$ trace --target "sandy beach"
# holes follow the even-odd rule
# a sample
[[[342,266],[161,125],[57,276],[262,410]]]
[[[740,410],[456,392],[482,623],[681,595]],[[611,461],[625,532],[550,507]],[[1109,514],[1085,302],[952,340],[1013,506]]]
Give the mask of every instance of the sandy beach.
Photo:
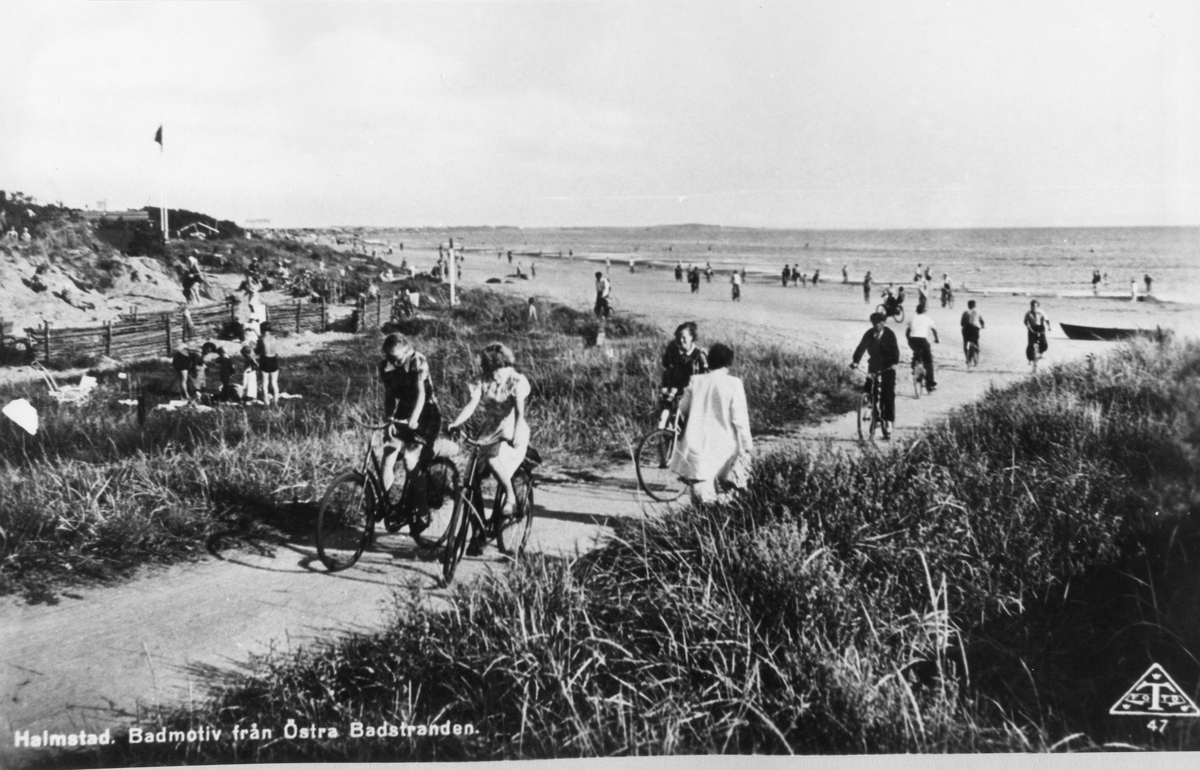
[[[738,304],[730,300],[729,273],[715,275],[711,284],[702,281],[699,294],[692,294],[687,283],[675,280],[672,270],[640,267],[631,275],[625,261],[613,260],[609,273],[615,314],[633,314],[662,327],[665,336],[680,322],[694,320],[700,326],[700,343],[706,345],[719,340],[736,345],[749,341],[776,344],[790,350],[820,350],[849,363],[854,349],[869,325],[868,317],[879,302],[877,285],[871,303],[864,303],[861,283],[823,282],[816,287],[782,287],[779,281],[749,278]],[[933,346],[938,389],[932,397],[913,400],[908,364],[912,356],[904,341],[904,329],[915,308],[916,288],[908,286],[905,324],[888,323],[900,341],[903,362],[897,384],[897,429],[909,432],[980,395],[991,385],[999,386],[1030,373],[1025,357],[1026,333],[1022,320],[1032,298],[1024,295],[958,293],[953,308],[942,309],[935,293],[929,305],[941,342]],[[1069,340],[1059,327],[1060,322],[1099,326],[1173,330],[1180,335],[1195,336],[1200,330],[1200,306],[1106,298],[1040,296],[1041,309],[1053,325],[1042,367],[1109,351],[1119,343]],[[606,270],[603,261],[552,257],[536,260],[536,279],[512,279],[515,268],[484,253],[468,253],[464,259],[462,285],[562,303],[579,309],[590,309],[594,301],[594,272]],[[975,299],[986,325],[981,337],[981,366],[976,370],[966,370],[959,321],[968,299]],[[436,261],[436,251],[409,249],[404,256],[419,267]],[[815,432],[845,436],[854,415],[845,416],[846,425],[832,424]],[[851,282],[862,278],[851,266]],[[487,285],[486,280],[497,278],[505,282]],[[400,254],[388,258],[399,264]]]

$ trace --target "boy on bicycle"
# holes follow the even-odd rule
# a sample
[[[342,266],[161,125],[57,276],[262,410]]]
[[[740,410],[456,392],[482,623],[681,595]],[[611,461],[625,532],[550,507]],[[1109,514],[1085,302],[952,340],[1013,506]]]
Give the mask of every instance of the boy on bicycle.
[[[393,423],[384,436],[382,482],[385,489],[390,489],[395,480],[395,466],[398,456],[403,456],[405,470],[411,474],[421,462],[427,462],[432,455],[434,443],[440,430],[441,416],[432,385],[428,361],[424,355],[416,351],[408,340],[400,334],[392,333],[385,338],[382,345],[383,358],[378,365],[379,377],[384,389],[384,419]],[[428,526],[430,515],[423,486],[419,484],[413,490],[417,504],[417,515],[409,529],[415,535]],[[421,477],[417,476],[413,479],[419,482]]]
[[[890,438],[890,426],[894,424],[895,414],[895,389],[896,375],[894,367],[900,360],[900,351],[894,333],[886,327],[887,316],[877,312],[870,315],[872,326],[863,336],[853,355],[851,368],[856,368],[864,353],[868,354],[868,374],[880,374],[880,416],[883,422],[882,433],[884,439]],[[868,379],[864,387],[865,391],[870,393],[872,380]]]
[[[697,325],[693,322],[686,322],[679,325],[675,331],[674,340],[668,344],[663,354],[661,362],[663,370],[658,405],[659,416],[658,427],[665,428],[692,376],[708,372],[707,356],[695,343],[697,332]]]

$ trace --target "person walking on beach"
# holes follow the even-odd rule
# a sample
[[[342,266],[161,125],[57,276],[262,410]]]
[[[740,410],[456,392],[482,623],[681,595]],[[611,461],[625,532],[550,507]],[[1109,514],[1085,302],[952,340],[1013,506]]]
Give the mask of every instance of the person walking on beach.
[[[397,333],[391,333],[384,339],[381,347],[383,356],[377,367],[379,379],[384,391],[383,419],[391,424],[385,434],[382,461],[382,481],[385,491],[395,483],[395,464],[402,457],[405,470],[411,474],[421,459],[430,459],[441,424],[441,415],[432,384],[429,365],[425,356],[417,351],[408,339]],[[428,526],[429,510],[424,498],[425,490],[420,484],[416,490],[418,518],[409,528],[416,535]]]
[[[793,287],[798,287],[800,284],[801,273],[799,269],[798,263],[793,263],[791,270],[791,281]]]
[[[611,267],[611,258],[606,256],[605,261],[605,272],[609,274]]]
[[[848,264],[844,264],[841,270],[842,275],[843,279],[843,284],[849,284],[848,268]]]
[[[682,282],[684,273],[683,266],[681,261],[677,261],[675,268],[675,277],[678,282]]]
[[[868,270],[865,275],[862,283],[863,289],[864,302],[869,304],[871,300],[872,282],[872,273]]]
[[[594,313],[598,318],[605,319],[611,315],[610,294],[611,296],[611,284],[607,277],[598,270],[595,274],[595,284],[596,298],[594,308]]]
[[[925,370],[927,390],[932,394],[936,389],[932,351],[928,336],[932,335],[934,342],[940,344],[940,340],[932,318],[926,313],[926,307],[922,304],[918,304],[916,313],[910,321],[906,330],[906,337],[910,348],[913,352],[914,366],[919,361]]]
[[[707,283],[711,283],[714,272],[710,261],[706,262],[705,275]]]
[[[1151,293],[1152,277],[1148,274],[1144,274],[1144,281],[1146,289],[1146,294],[1148,295]]]
[[[815,269],[812,278],[812,282],[813,288],[817,288],[820,273],[820,269]]]
[[[1130,291],[1131,295],[1130,297],[1131,301],[1136,301],[1138,296],[1137,289],[1137,282],[1135,278],[1131,276],[1130,281]]]
[[[1092,281],[1093,290],[1094,294],[1098,293],[1099,286],[1101,282],[1101,274],[1099,269],[1095,269],[1093,272]]]
[[[980,338],[980,331],[985,327],[984,320],[976,307],[976,301],[972,299],[967,302],[967,310],[963,312],[960,320],[963,342],[964,358],[969,361],[969,345],[974,344],[978,350]]]
[[[740,302],[742,277],[737,270],[734,270],[731,277],[731,293],[732,301],[736,302]]]
[[[1050,323],[1047,317],[1040,311],[1040,303],[1036,300],[1031,300],[1030,309],[1024,316],[1024,324],[1027,330],[1027,342],[1026,355],[1028,362],[1032,365],[1044,355],[1048,348],[1046,333],[1050,327]]]
[[[691,321],[680,324],[676,329],[673,340],[667,345],[661,358],[662,373],[658,406],[659,418],[656,427],[664,428],[693,375],[702,374],[709,370],[706,353],[695,344],[697,333],[697,325]]]
[[[789,280],[791,276],[791,269],[789,265],[785,264],[783,268],[782,275],[782,284],[785,288],[788,286]]]
[[[691,287],[691,293],[698,293],[700,286],[700,271],[698,267],[694,266],[689,267],[688,276],[688,280]]]
[[[753,447],[746,396],[742,380],[729,374],[728,369],[734,359],[734,349],[717,342],[710,348],[707,358],[711,371],[693,375],[679,403],[679,413],[688,419],[684,433],[670,462],[670,470],[689,484],[691,499],[697,504],[727,500],[728,493],[717,491],[718,482],[741,490],[747,485],[751,468]]]
[[[482,413],[482,422],[476,440],[480,445],[475,456],[485,462],[505,492],[505,502],[501,511],[492,514],[511,518],[516,512],[515,506],[517,498],[512,485],[512,476],[524,460],[529,446],[531,430],[526,418],[526,400],[532,390],[528,379],[514,369],[515,357],[507,346],[497,341],[484,347],[480,354],[481,377],[469,385],[469,401],[447,429],[455,434],[478,408]],[[483,533],[475,532],[467,553],[479,556],[483,547]]]
[[[629,260],[629,271],[631,274],[635,273],[635,259],[631,257]]]
[[[260,337],[256,345],[255,353],[259,366],[261,377],[262,400],[264,405],[270,406],[273,392],[275,404],[279,406],[279,387],[278,383],[279,365],[271,324],[267,322],[262,324]]]
[[[883,439],[889,439],[895,419],[895,387],[896,377],[895,366],[900,362],[900,353],[896,338],[891,329],[886,328],[887,315],[876,312],[870,315],[871,328],[865,332],[853,354],[851,368],[856,368],[864,353],[868,356],[868,374],[879,374],[880,390],[879,397]],[[873,380],[868,378],[864,386],[864,391],[870,394]]]

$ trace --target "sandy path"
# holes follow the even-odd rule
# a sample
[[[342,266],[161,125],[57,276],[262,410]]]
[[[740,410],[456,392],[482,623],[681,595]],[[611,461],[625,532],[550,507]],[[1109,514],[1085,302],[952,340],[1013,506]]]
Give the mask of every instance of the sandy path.
[[[151,573],[117,587],[86,589],[54,606],[26,606],[11,598],[0,604],[0,729],[64,730],[130,721],[146,707],[162,702],[184,703],[246,666],[249,655],[294,648],[345,633],[378,629],[388,620],[394,588],[413,580],[435,600],[444,590],[437,587],[438,563],[421,560],[403,540],[386,539],[353,568],[339,575],[327,575],[317,563],[311,542],[295,543],[266,555],[240,552]],[[749,339],[778,343],[791,349],[824,348],[847,362],[874,305],[864,305],[860,287],[828,283],[815,290],[754,283],[745,287],[741,304],[731,303],[726,277],[702,286],[697,297],[667,272],[617,272],[612,275],[617,312],[637,312],[667,329],[690,318],[700,322],[702,343],[719,337],[737,345]],[[898,429],[902,435],[975,398],[985,387],[1026,376],[1022,316],[1029,303],[1025,297],[978,297],[987,325],[983,338],[983,365],[978,371],[964,372],[957,321],[962,305],[952,311],[933,307],[933,317],[944,333],[935,353],[940,388],[934,396],[914,401],[906,369],[898,383]],[[576,483],[562,475],[545,480],[537,492],[538,513],[531,548],[567,555],[589,548],[615,518],[639,517],[655,512],[636,491],[630,465],[610,469],[587,483]],[[1118,326],[1162,324],[1193,335],[1200,326],[1196,308],[1083,299],[1046,299],[1042,303],[1050,319]],[[538,279],[497,286],[500,291],[545,297],[583,307],[591,307],[594,264],[546,259],[537,262]],[[795,438],[831,439],[834,447],[855,448],[853,414],[801,430]],[[1055,326],[1048,363],[1105,351],[1110,344],[1066,341]],[[473,254],[466,263],[464,281],[469,286],[508,272],[507,266]],[[503,563],[490,556],[467,560],[460,574],[463,581]],[[770,442],[786,446],[793,436]]]

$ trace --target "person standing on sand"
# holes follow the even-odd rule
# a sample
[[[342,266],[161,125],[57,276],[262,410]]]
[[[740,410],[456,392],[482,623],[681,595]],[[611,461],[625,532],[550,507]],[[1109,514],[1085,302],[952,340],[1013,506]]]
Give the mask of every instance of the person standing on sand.
[[[737,270],[734,270],[731,277],[731,297],[733,302],[740,302],[741,292],[741,287],[742,279]]]
[[[594,308],[594,314],[599,318],[603,319],[611,316],[611,307],[609,299],[611,294],[611,284],[608,278],[598,270],[595,274],[595,284],[596,298]]]
[[[910,348],[913,352],[914,363],[918,361],[923,365],[926,375],[926,386],[929,392],[933,393],[936,389],[932,351],[928,336],[932,334],[934,342],[940,344],[940,340],[932,318],[926,312],[926,308],[923,304],[919,304],[916,311],[916,315],[911,319],[906,330],[906,337]]]
[[[848,269],[848,265],[844,264],[841,271],[843,278],[843,284],[849,284]]]
[[[527,323],[531,326],[537,323],[538,319],[538,313],[536,303],[534,297],[529,297],[527,305]]]
[[[1091,279],[1094,294],[1098,293],[1099,286],[1101,281],[1101,274],[1099,269],[1094,269],[1092,277],[1092,281]]]
[[[980,332],[985,326],[983,318],[976,308],[976,301],[972,299],[967,302],[968,309],[961,316],[960,324],[962,331],[964,358],[968,358],[969,344],[974,343],[978,348],[980,337]]]
[[[864,353],[868,355],[868,374],[880,374],[880,416],[882,420],[882,435],[884,439],[890,438],[891,430],[895,420],[895,387],[896,377],[895,366],[900,362],[900,353],[896,338],[891,329],[886,328],[887,315],[876,312],[869,315],[872,328],[865,332],[853,354],[851,368],[856,368]],[[870,393],[873,380],[868,378],[864,386],[864,392]]]
[[[670,470],[689,484],[692,501],[697,504],[721,501],[728,498],[728,493],[718,493],[717,484],[724,483],[743,490],[748,482],[752,463],[753,441],[750,430],[748,407],[742,380],[729,374],[728,369],[734,359],[734,351],[724,344],[716,343],[710,349],[707,357],[711,372],[693,375],[679,403],[679,413],[687,419],[686,427],[670,463]]]
[[[635,259],[631,257],[629,260],[629,271],[631,274],[635,273]]]
[[[698,293],[700,286],[700,271],[698,267],[693,266],[689,268],[688,275],[688,279],[691,289],[691,293]]]
[[[714,271],[711,265],[710,261],[706,263],[705,275],[707,283],[711,283],[714,273]]]
[[[816,269],[813,274],[812,278],[812,282],[813,288],[816,288],[819,280],[820,270]]]
[[[241,394],[243,403],[257,400],[258,390],[258,361],[254,353],[254,349],[251,344],[244,344],[240,350],[243,361],[243,374]]]
[[[531,262],[530,271],[530,279],[536,279],[536,263]],[[458,277],[461,278],[461,270]]]
[[[791,270],[790,266],[785,264],[782,273],[782,285],[786,288],[788,285],[789,280],[791,276]]]
[[[677,261],[674,272],[677,282],[682,282],[684,273],[683,266],[681,261]]]
[[[1131,295],[1130,297],[1131,301],[1136,301],[1138,296],[1137,291],[1137,282],[1135,278],[1131,276],[1130,281],[1130,291]]]
[[[791,279],[793,287],[798,287],[800,283],[801,274],[798,263],[793,263],[791,270]]]
[[[864,302],[869,304],[871,300],[872,280],[872,276],[871,271],[868,270],[865,275],[862,283],[863,289]]]
[[[1146,294],[1148,295],[1151,293],[1152,277],[1148,274],[1144,274],[1144,281],[1146,288]]]
[[[1024,324],[1027,330],[1027,340],[1026,357],[1030,364],[1041,358],[1048,348],[1046,333],[1050,327],[1050,322],[1040,310],[1040,303],[1036,300],[1031,300],[1030,309],[1024,316]]]
[[[611,266],[611,258],[607,257],[605,259],[605,271],[606,273],[610,272]]]
[[[255,354],[258,361],[261,378],[262,401],[264,405],[270,406],[272,393],[274,394],[275,405],[279,405],[279,387],[278,383],[279,363],[276,353],[275,342],[272,332],[271,323],[262,323],[261,329],[262,333],[256,345]]]

